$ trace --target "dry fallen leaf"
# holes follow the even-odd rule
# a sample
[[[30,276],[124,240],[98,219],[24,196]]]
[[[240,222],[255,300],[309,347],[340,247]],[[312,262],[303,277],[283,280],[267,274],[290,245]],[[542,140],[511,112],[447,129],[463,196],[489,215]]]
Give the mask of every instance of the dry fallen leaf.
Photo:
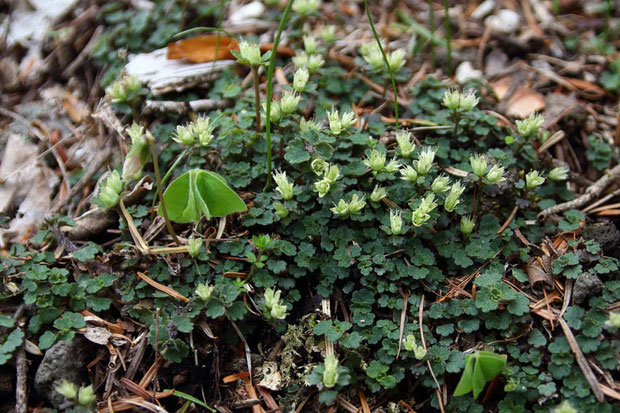
[[[105,328],[88,325],[83,333],[84,337],[90,341],[96,344],[102,345],[106,345],[108,343],[109,339],[113,334]]]
[[[526,118],[532,113],[543,110],[545,107],[545,103],[543,95],[537,92],[533,91],[527,87],[523,87],[515,92],[509,100],[507,104],[507,115],[518,118]]]
[[[168,49],[167,58],[171,60],[176,59],[185,59],[190,62],[195,63],[202,63],[217,60],[223,60],[234,59],[231,50],[238,50],[238,43],[236,40],[226,36],[219,36],[219,45],[218,42],[218,36],[197,36],[188,39],[173,43],[168,44]]]

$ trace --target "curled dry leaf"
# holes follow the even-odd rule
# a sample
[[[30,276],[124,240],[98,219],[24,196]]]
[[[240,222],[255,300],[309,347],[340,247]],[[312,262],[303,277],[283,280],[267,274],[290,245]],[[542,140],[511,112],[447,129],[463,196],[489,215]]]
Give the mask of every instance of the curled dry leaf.
[[[185,59],[190,62],[195,63],[202,63],[217,60],[224,60],[235,59],[231,52],[233,50],[238,50],[238,43],[236,40],[226,36],[219,36],[219,45],[218,42],[218,36],[198,36],[177,42],[168,44],[168,49],[167,58],[171,60],[178,59]]]
[[[528,261],[526,268],[526,273],[527,273],[530,285],[535,285],[536,283],[543,282],[551,286],[553,285],[553,280],[549,272],[545,268],[544,258],[551,258],[548,256],[541,257],[531,257]]]
[[[83,333],[84,337],[90,341],[96,344],[102,345],[106,345],[113,334],[108,330],[106,328],[88,325]]]

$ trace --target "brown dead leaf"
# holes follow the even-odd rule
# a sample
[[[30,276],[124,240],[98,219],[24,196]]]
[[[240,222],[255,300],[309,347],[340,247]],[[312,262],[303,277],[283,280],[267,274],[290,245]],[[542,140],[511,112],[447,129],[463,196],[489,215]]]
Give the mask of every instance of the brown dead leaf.
[[[185,59],[190,62],[195,63],[200,63],[209,62],[215,60],[223,60],[234,59],[231,50],[238,50],[238,43],[236,40],[226,36],[219,36],[219,44],[217,43],[218,36],[197,36],[191,38],[168,44],[168,50],[167,57],[169,60],[180,59]]]
[[[505,76],[491,83],[491,87],[493,91],[499,100],[502,100],[506,95],[512,83],[512,76]]]
[[[544,96],[541,94],[532,90],[528,87],[523,87],[515,92],[509,100],[507,104],[507,115],[518,118],[526,118],[532,113],[539,111],[544,110],[545,104]]]
[[[534,285],[539,282],[543,282],[549,285],[553,286],[553,280],[550,274],[546,270],[543,261],[540,257],[531,257],[528,261],[526,268],[526,273],[527,273],[530,285]]]
[[[88,325],[83,332],[84,337],[90,341],[96,344],[102,345],[106,345],[113,334],[105,328]]]

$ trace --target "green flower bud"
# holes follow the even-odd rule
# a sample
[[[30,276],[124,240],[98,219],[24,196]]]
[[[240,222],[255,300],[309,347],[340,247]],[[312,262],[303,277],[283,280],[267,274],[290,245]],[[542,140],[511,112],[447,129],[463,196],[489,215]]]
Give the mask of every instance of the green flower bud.
[[[300,67],[294,74],[293,85],[294,90],[298,92],[303,92],[307,83],[309,79],[309,74],[308,70],[304,67]]]
[[[277,171],[273,173],[273,177],[276,184],[276,189],[281,195],[284,200],[291,200],[294,196],[294,183],[289,181],[286,175],[286,172],[277,172]]]
[[[280,218],[284,218],[288,216],[289,214],[289,210],[280,202],[275,202],[273,205],[275,210],[275,214]]]
[[[96,397],[94,393],[92,385],[88,385],[90,386],[82,387],[80,388],[78,394],[78,403],[82,406],[89,406],[96,401]]]
[[[355,120],[354,113],[350,111],[343,114],[342,119],[339,118],[338,110],[334,109],[327,112],[328,116],[329,124],[331,132],[335,135],[339,135],[339,134],[347,129],[354,124]]]
[[[119,202],[121,197],[121,193],[123,189],[123,183],[118,172],[114,170],[108,177],[103,185],[100,190],[98,195],[101,200],[105,204],[107,208],[111,208],[116,206]]]
[[[423,346],[417,344],[415,338],[413,334],[409,334],[403,341],[404,347],[407,351],[413,353],[415,358],[418,360],[423,360],[426,355],[426,351]]]
[[[459,198],[460,198],[465,189],[464,185],[463,187],[460,182],[455,182],[452,186],[449,193],[446,198],[444,205],[444,208],[451,213],[460,202]]]
[[[140,89],[141,88],[141,84],[138,78],[139,77],[137,77],[133,75],[128,75],[130,76],[125,77],[124,81],[125,83],[126,89],[129,94],[133,94],[137,93]]]
[[[450,189],[449,184],[450,184],[450,180],[447,176],[442,174],[442,175],[437,176],[434,180],[431,185],[431,188],[432,192],[436,193],[440,193],[448,191]]]
[[[348,216],[348,204],[344,199],[340,199],[338,203],[339,204],[334,204],[335,206],[329,209],[336,215],[339,216],[344,217]]]
[[[517,132],[523,136],[528,137],[534,136],[544,123],[544,119],[543,115],[531,113],[529,117],[523,120],[517,120],[515,123]]]
[[[467,237],[471,234],[475,226],[475,222],[474,221],[471,217],[463,216],[461,218],[460,225],[460,229],[462,234]]]
[[[401,211],[394,210],[390,210],[390,229],[393,235],[399,235],[403,233],[403,222],[401,214],[402,214]]]
[[[322,131],[322,124],[314,120],[307,120],[307,121],[302,117],[300,121],[300,131],[304,132],[307,131],[312,130],[318,132]]]
[[[415,148],[415,145],[411,138],[411,133],[409,132],[400,131],[396,133],[396,138],[399,148],[399,152],[402,157],[408,158],[413,152]]]
[[[486,160],[483,156],[479,155],[474,156],[470,157],[470,163],[474,174],[481,178],[482,177],[486,174],[487,164]]]
[[[208,283],[202,283],[197,285],[195,292],[198,297],[205,303],[209,301],[211,297],[213,291],[215,287],[213,286],[209,286]]]
[[[422,210],[422,209],[418,208],[413,212],[412,217],[412,224],[417,227],[421,226],[430,219],[430,215]]]
[[[370,168],[375,173],[382,171],[385,167],[386,157],[385,153],[378,150],[372,150],[369,156],[363,160],[363,164]]]
[[[429,147],[426,147],[419,155],[418,161],[415,163],[415,167],[418,174],[424,176],[429,172],[433,165],[433,163],[436,152]]]
[[[405,166],[405,167],[400,169],[400,174],[402,175],[401,179],[407,181],[412,182],[416,182],[418,178],[418,175],[415,169],[409,165]]]
[[[330,190],[331,189],[331,185],[329,181],[325,179],[318,181],[314,184],[314,190],[318,192],[319,198],[321,198],[325,196]]]
[[[435,194],[431,192],[432,193],[427,193],[425,197],[422,200],[418,208],[422,210],[423,212],[428,213],[429,213],[437,207],[437,205],[434,201],[435,197]]]
[[[285,319],[286,317],[286,313],[287,309],[285,305],[276,304],[271,308],[270,313],[271,317],[275,319]]]
[[[129,151],[124,160],[122,174],[122,179],[126,181],[133,179],[138,180],[142,173],[142,169],[149,160],[151,155],[148,143],[144,134],[144,128],[136,123],[134,123],[130,128],[126,129],[126,133],[131,139],[132,143]]]
[[[314,173],[319,176],[325,172],[328,168],[328,163],[324,160],[320,158],[315,158],[311,163],[311,168]]]
[[[317,48],[317,44],[316,39],[313,35],[308,35],[303,37],[303,41],[304,47],[305,52],[311,55],[315,53],[316,53]]]
[[[338,166],[334,164],[329,164],[327,169],[325,171],[324,180],[325,180],[331,184],[333,184],[340,176],[340,171]]]
[[[330,354],[326,356],[324,364],[323,381],[323,385],[327,388],[332,388],[337,384],[338,380],[338,364],[339,364],[338,360],[334,354]]]
[[[551,180],[556,181],[562,181],[567,179],[568,178],[569,168],[565,167],[566,166],[562,166],[560,167],[556,167],[549,171],[548,175]]]
[[[371,42],[363,43],[360,49],[360,53],[363,59],[370,65],[373,70],[378,71],[383,69],[385,65],[381,51],[377,43],[375,41]]]
[[[300,100],[300,95],[293,93],[289,92],[285,92],[281,99],[281,109],[283,113],[288,114],[292,114],[295,110]]]
[[[284,319],[286,316],[286,307],[280,303],[281,290],[274,290],[270,288],[266,288],[264,295],[264,300],[265,306],[269,311],[270,317],[278,319]]]
[[[608,320],[605,323],[605,325],[614,328],[620,328],[620,312],[611,312],[610,311]]]
[[[203,240],[201,239],[203,238],[190,238],[188,241],[188,252],[191,257],[195,258],[199,255]]]
[[[204,147],[210,144],[213,139],[213,129],[210,123],[209,117],[203,116],[199,116],[195,121],[190,124],[190,130],[198,139],[199,144]]]
[[[112,103],[122,103],[128,101],[128,91],[125,82],[121,80],[118,80],[106,88],[105,92],[111,99]]]
[[[357,194],[353,194],[352,199],[349,203],[348,206],[348,211],[349,215],[352,215],[362,210],[366,204],[364,197],[359,198]]]
[[[526,184],[527,188],[532,189],[533,189],[541,185],[545,182],[545,178],[544,178],[540,175],[538,171],[534,170],[526,174]]]
[[[479,100],[475,95],[473,91],[468,92],[464,94],[459,92],[456,90],[447,90],[444,95],[443,100],[443,105],[454,112],[464,113],[468,112],[472,109],[478,104]]]
[[[319,0],[294,0],[293,3],[292,8],[294,12],[302,16],[307,16],[316,12],[318,9],[320,3]]]
[[[370,196],[370,200],[375,203],[380,201],[387,196],[387,192],[385,188],[384,188],[379,185],[375,185],[373,191]]]
[[[133,146],[136,142],[137,142],[141,141],[144,137],[144,127],[134,122],[130,128],[126,128],[125,131],[130,138]]]
[[[280,106],[277,102],[272,102],[270,108],[270,120],[275,123],[278,123],[280,120],[282,115],[281,111]],[[263,103],[262,106],[263,111],[266,115],[266,103]]]
[[[335,32],[336,28],[334,25],[330,25],[325,27],[319,33],[323,41],[328,44],[334,43],[335,39]]]
[[[68,399],[76,399],[77,395],[78,389],[76,385],[66,380],[62,380],[61,385],[55,388],[56,391],[63,396]]]
[[[504,174],[504,168],[498,165],[493,165],[491,169],[487,172],[486,178],[489,183],[499,183],[505,181]]]
[[[263,64],[262,57],[260,50],[260,46],[256,44],[250,43],[246,41],[242,41],[239,45],[239,52],[241,59],[237,59],[239,63],[246,64],[252,66],[258,66]]]
[[[296,67],[301,68],[307,69],[309,56],[305,51],[303,51],[293,56],[291,60]]]
[[[395,159],[397,158],[394,158],[388,162],[385,166],[385,172],[390,173],[390,174],[395,172],[399,170],[400,166],[400,163]]]
[[[193,145],[195,137],[190,127],[178,125],[176,128],[176,137],[173,138],[174,141],[185,146],[189,146]]]
[[[569,402],[565,400],[559,405],[552,410],[552,413],[579,413],[579,411],[572,406]]]
[[[404,49],[397,49],[387,54],[387,59],[391,70],[394,74],[403,67],[406,62],[404,58],[406,53]]]

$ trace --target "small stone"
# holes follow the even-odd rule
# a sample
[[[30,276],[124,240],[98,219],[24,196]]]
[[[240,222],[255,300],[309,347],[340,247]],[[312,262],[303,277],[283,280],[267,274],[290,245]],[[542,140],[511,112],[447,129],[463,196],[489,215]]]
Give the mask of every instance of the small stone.
[[[496,15],[490,16],[485,19],[485,25],[493,30],[507,34],[513,34],[519,28],[520,18],[519,14],[511,10],[507,9],[501,9]]]
[[[574,304],[582,304],[588,299],[598,294],[602,291],[604,287],[603,283],[598,276],[587,273],[581,273],[577,278],[574,285],[572,298]]]
[[[496,0],[484,0],[471,14],[471,18],[475,20],[481,20],[485,17],[492,12],[496,5]]]
[[[610,256],[618,258],[620,254],[617,247],[620,246],[620,231],[613,222],[609,220],[606,220],[586,225],[582,234],[585,239],[596,241],[600,246],[604,254]]]
[[[463,84],[470,80],[482,79],[482,72],[474,68],[472,64],[468,61],[463,61],[458,67],[455,74],[456,79],[458,83]]]

